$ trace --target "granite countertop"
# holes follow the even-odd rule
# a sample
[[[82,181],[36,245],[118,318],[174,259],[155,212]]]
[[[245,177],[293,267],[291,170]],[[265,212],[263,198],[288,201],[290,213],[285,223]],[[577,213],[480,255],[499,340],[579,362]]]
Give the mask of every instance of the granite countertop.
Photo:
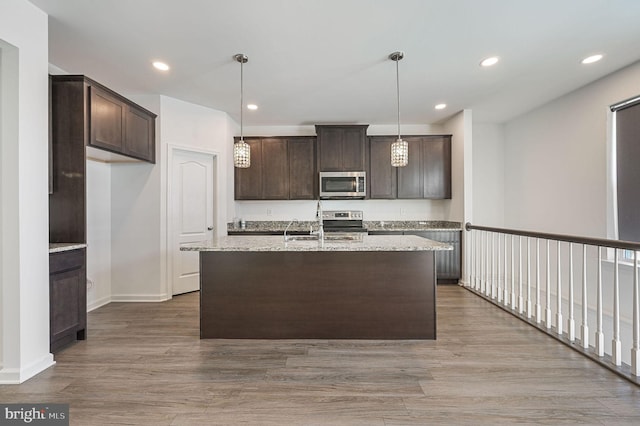
[[[284,242],[283,236],[229,236],[207,241],[184,244],[180,246],[180,251],[244,251],[263,252],[286,251],[295,252],[310,251],[417,251],[452,250],[452,246],[417,236],[374,236],[364,235],[361,241],[336,241],[332,240],[318,241],[305,240]]]
[[[442,221],[431,221],[426,220],[422,221],[363,221],[364,227],[371,231],[458,231],[462,230],[462,225],[460,222]],[[234,227],[232,223],[227,223],[227,231],[237,233],[245,233],[249,234],[259,232],[283,232],[289,223],[289,221],[247,221],[245,229],[238,228]],[[309,232],[310,228],[317,229],[317,221],[296,221],[291,224],[288,231],[295,232]]]
[[[87,245],[83,243],[50,243],[49,246],[49,253],[54,253],[67,251],[79,249],[88,247],[87,246]]]
[[[364,226],[370,231],[458,231],[462,230],[462,225],[460,222],[442,221],[431,221],[426,220],[422,221],[365,221]]]

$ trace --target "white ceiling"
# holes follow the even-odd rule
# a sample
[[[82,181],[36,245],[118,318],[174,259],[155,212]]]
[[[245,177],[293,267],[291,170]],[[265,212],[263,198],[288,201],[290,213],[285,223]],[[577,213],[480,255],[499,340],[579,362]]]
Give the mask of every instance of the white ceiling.
[[[258,111],[245,111],[245,126],[332,123],[394,124],[396,120],[396,67],[387,55],[397,50],[405,51],[405,58],[399,63],[402,124],[435,124],[463,109],[473,109],[474,120],[491,123],[505,121],[634,62],[640,60],[640,0],[104,0],[30,0],[49,14],[50,63],[70,73],[84,74],[124,94],[161,94],[228,112],[235,120],[239,120],[240,65],[232,56],[242,52],[250,58],[244,68],[245,100],[259,105]],[[493,68],[480,68],[480,59],[497,54],[502,60]],[[588,66],[579,63],[582,58],[594,53],[604,53],[604,60]],[[151,67],[152,60],[164,60],[172,69],[162,74]],[[449,104],[443,112],[434,110],[435,103]]]

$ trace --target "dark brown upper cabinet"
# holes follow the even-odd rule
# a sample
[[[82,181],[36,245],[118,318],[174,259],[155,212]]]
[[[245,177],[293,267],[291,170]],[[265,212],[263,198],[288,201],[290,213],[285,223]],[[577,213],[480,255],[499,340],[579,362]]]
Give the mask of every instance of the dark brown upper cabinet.
[[[316,199],[318,191],[318,176],[316,166],[316,137],[298,137],[288,139],[289,173],[289,199]]]
[[[315,138],[309,137],[292,138],[280,137],[265,138],[257,137],[244,138],[251,150],[251,166],[245,169],[235,168],[235,180],[234,187],[236,200],[276,200],[299,199],[316,199],[314,185],[316,180],[315,163]]]
[[[369,138],[370,153],[369,157],[370,161],[367,178],[369,185],[369,198],[374,199],[393,199],[397,198],[397,168],[391,166],[391,145],[396,139],[396,137],[388,136],[374,136]]]
[[[135,104],[94,82],[89,86],[90,108],[90,138],[87,145],[146,161],[155,164],[155,119],[156,115]]]
[[[432,136],[406,136],[402,138],[408,142],[409,150],[409,161],[407,167],[391,167],[391,144],[398,138],[394,136],[369,136],[369,167],[368,171],[369,191],[369,198],[376,199],[444,199],[451,198],[451,135],[434,135]]]
[[[53,102],[53,108],[59,110],[57,116],[61,117],[68,116],[68,123],[57,122],[53,125],[73,125],[82,126],[86,132],[86,139],[82,142],[88,146],[148,162],[155,163],[155,114],[143,108],[104,86],[82,75],[59,75],[51,76],[54,89],[52,94]],[[70,99],[59,98],[62,96],[82,96],[81,108],[77,106],[72,108]],[[55,89],[67,84],[71,89],[67,91]]]
[[[451,199],[451,135],[433,135],[431,136],[412,136],[402,137],[409,143],[409,161],[407,166],[397,168],[397,179],[398,185],[397,198],[404,199]]]
[[[369,125],[316,125],[318,158],[318,171],[365,171],[367,163],[367,145],[366,130]]]

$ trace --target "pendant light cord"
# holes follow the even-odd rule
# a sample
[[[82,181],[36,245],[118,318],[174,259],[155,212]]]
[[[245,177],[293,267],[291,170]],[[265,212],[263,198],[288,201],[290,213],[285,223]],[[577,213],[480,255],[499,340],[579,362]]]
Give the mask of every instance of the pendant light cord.
[[[243,89],[243,68],[244,60],[241,58],[240,62],[241,66],[241,88],[240,93],[241,91],[240,100],[240,115],[241,135],[241,141],[243,141]]]
[[[399,77],[399,58],[395,61],[396,63],[396,73],[397,77],[396,81],[397,91],[397,115],[398,119],[397,123],[398,129],[398,137],[399,141],[401,139],[400,128],[400,98]]]

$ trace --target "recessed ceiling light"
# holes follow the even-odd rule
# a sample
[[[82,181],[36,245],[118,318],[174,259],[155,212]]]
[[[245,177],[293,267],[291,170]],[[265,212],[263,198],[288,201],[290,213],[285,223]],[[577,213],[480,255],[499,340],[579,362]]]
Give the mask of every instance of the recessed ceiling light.
[[[247,107],[247,109],[252,110],[257,110],[258,108],[258,106],[254,104],[248,104]]]
[[[435,109],[440,110],[444,109],[448,106],[446,104],[442,103],[440,104],[435,105]]]
[[[163,71],[168,71],[170,68],[166,63],[158,61],[154,61],[156,62],[153,62],[153,66],[157,69]]]
[[[499,60],[499,57],[493,56],[495,57],[490,57],[483,59],[480,63],[481,66],[486,67],[492,66],[496,64]]]
[[[583,64],[589,64],[594,63],[600,61],[603,57],[603,55],[601,54],[596,54],[585,58],[580,62]]]

